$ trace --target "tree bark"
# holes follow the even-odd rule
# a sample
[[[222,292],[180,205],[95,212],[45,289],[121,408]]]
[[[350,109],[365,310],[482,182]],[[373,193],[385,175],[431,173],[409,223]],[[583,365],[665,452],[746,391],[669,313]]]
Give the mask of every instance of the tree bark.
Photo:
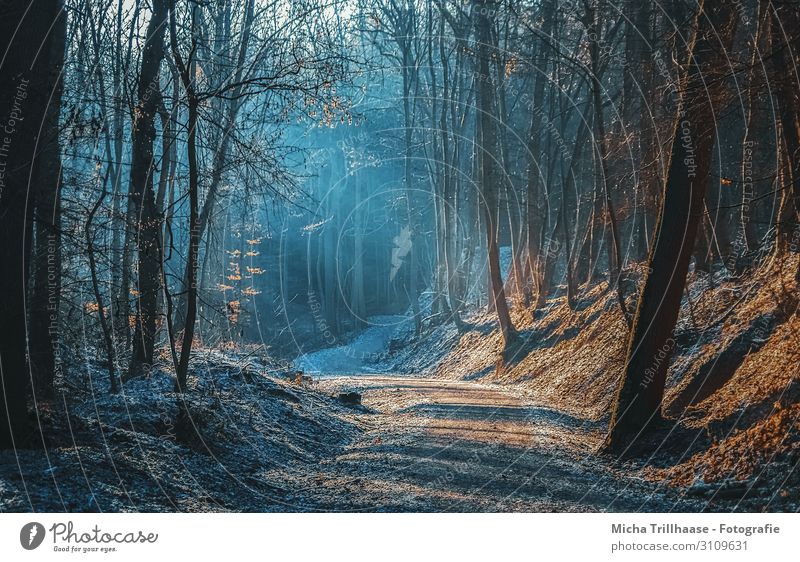
[[[714,110],[726,85],[721,75],[727,68],[727,52],[736,24],[736,12],[730,0],[721,0],[713,2],[700,2],[694,20],[695,32],[690,43],[691,59],[678,117],[675,121],[670,164],[657,224],[656,236],[650,253],[649,266],[630,335],[626,364],[613,408],[609,434],[604,447],[610,452],[623,453],[643,431],[660,418],[667,371],[675,344],[672,333],[677,321],[685,282],[699,224],[702,219],[715,139]]]
[[[543,241],[539,235],[542,224],[547,222],[546,205],[541,204],[541,179],[542,175],[541,164],[541,133],[544,111],[544,97],[545,85],[548,79],[546,48],[545,40],[540,40],[536,47],[536,72],[530,105],[531,119],[526,148],[528,161],[525,214],[524,218],[527,237],[527,257],[523,287],[523,300],[527,306],[531,303],[533,288],[537,283],[542,259],[546,259],[542,254]],[[542,4],[541,12],[543,17],[542,34],[548,38],[553,30],[556,12],[554,0],[548,0]]]
[[[95,216],[102,205],[107,195],[106,180],[104,180],[101,194],[89,213],[85,222],[84,231],[86,243],[86,250],[89,264],[92,287],[97,307],[98,318],[102,331],[108,366],[109,383],[111,392],[116,394],[119,390],[116,373],[117,364],[116,353],[113,338],[113,330],[106,318],[106,310],[97,272],[96,256],[94,244],[94,235],[92,231],[92,223]]]
[[[6,54],[0,73],[0,119],[4,119],[0,140],[0,261],[3,265],[3,273],[0,277],[0,405],[0,449],[19,448],[34,445],[34,440],[27,414],[27,398],[30,378],[28,370],[26,332],[26,297],[30,260],[32,212],[28,200],[32,178],[38,178],[48,164],[37,152],[51,97],[51,70],[64,57],[50,46],[57,42],[58,31],[51,27],[59,16],[63,4],[56,0],[44,0],[32,3],[6,2],[0,4],[0,52]]]
[[[116,35],[114,61],[112,74],[113,94],[113,120],[114,148],[113,161],[115,168],[113,179],[112,204],[111,289],[111,308],[113,332],[117,342],[124,342],[125,349],[129,348],[131,338],[129,321],[130,311],[130,298],[129,291],[131,246],[130,229],[132,215],[128,211],[133,208],[129,203],[129,186],[123,194],[123,156],[125,129],[123,103],[128,97],[128,88],[127,81],[123,79],[124,68],[123,62],[122,39],[124,33],[122,16],[124,0],[117,0]],[[130,54],[132,37],[130,35],[126,51]]]
[[[168,0],[152,0],[153,13],[147,27],[137,91],[137,104],[134,110],[130,186],[136,246],[138,251],[138,281],[135,310],[136,317],[133,344],[133,352],[126,379],[140,375],[153,364],[160,283],[161,239],[161,218],[156,207],[153,179],[154,168],[153,146],[156,134],[155,118],[160,100],[159,71],[165,53],[164,38],[168,12]]]
[[[235,129],[238,113],[241,106],[243,87],[241,83],[246,65],[246,56],[248,51],[254,17],[254,0],[248,0],[245,9],[245,17],[235,70],[232,79],[232,84],[237,84],[231,91],[224,109],[224,123],[221,129],[219,140],[214,149],[210,178],[204,201],[200,211],[197,225],[198,235],[202,241],[209,224],[212,220],[228,158],[231,137]],[[188,301],[184,295],[179,301],[176,322],[176,330],[181,331],[185,325]],[[190,282],[185,273],[183,280],[184,294],[185,295]],[[224,67],[217,72],[224,72]]]
[[[33,289],[30,308],[30,363],[35,401],[52,398],[54,394],[54,376],[59,366],[59,314],[61,295],[61,151],[59,139],[59,129],[63,82],[64,54],[67,16],[60,1],[57,15],[50,36],[48,57],[50,61],[48,80],[43,95],[48,96],[47,109],[41,127],[41,135],[35,162],[34,207],[35,238],[33,266]]]
[[[754,254],[760,244],[761,230],[758,223],[764,220],[764,203],[755,201],[760,194],[768,192],[771,187],[771,182],[767,173],[775,164],[774,151],[771,161],[769,156],[772,149],[769,139],[773,124],[760,106],[766,97],[763,91],[766,83],[762,59],[769,50],[771,39],[771,11],[769,0],[758,0],[757,22],[751,45],[750,68],[746,79],[747,95],[746,123],[742,142],[741,173],[740,177],[742,194],[741,207],[739,214],[738,230],[734,243],[735,258],[734,269],[737,274],[751,265]]]
[[[796,5],[791,7],[786,3],[771,3],[773,11],[772,31],[773,35],[772,45],[774,56],[774,76],[778,83],[777,100],[781,131],[786,148],[787,162],[790,174],[790,182],[788,186],[783,186],[787,191],[792,210],[788,215],[791,219],[792,224],[780,224],[779,229],[782,235],[787,234],[796,227],[800,214],[800,88],[797,78],[798,66],[800,62],[800,14]]]
[[[592,74],[591,79],[591,90],[596,138],[594,140],[598,150],[599,176],[598,180],[601,185],[610,237],[609,256],[609,287],[615,291],[620,309],[626,322],[630,324],[629,312],[626,305],[621,277],[623,265],[624,266],[618,225],[610,188],[610,179],[608,162],[609,158],[606,142],[605,124],[601,94],[602,84],[600,78],[600,50],[599,39],[602,27],[599,10],[587,1],[586,12],[587,32],[589,36],[589,48]]]
[[[177,37],[174,7],[170,9],[170,39],[173,55],[187,98],[188,112],[187,135],[187,155],[189,170],[189,245],[186,266],[185,277],[188,281],[186,289],[186,315],[181,346],[181,352],[176,374],[176,390],[181,393],[185,390],[188,377],[188,370],[197,314],[197,271],[200,236],[198,221],[199,195],[198,165],[197,158],[197,133],[199,101],[195,87],[196,65],[194,57],[196,52],[196,38],[199,6],[192,6],[191,25],[192,44],[190,58],[185,63],[181,55]]]
[[[497,197],[497,183],[495,169],[497,158],[497,142],[495,126],[493,119],[494,112],[492,76],[490,68],[490,49],[493,43],[489,13],[496,13],[496,2],[481,0],[475,0],[472,12],[477,15],[475,20],[478,64],[478,104],[479,116],[478,121],[480,136],[479,168],[480,188],[483,199],[482,210],[487,236],[488,263],[490,283],[490,299],[496,311],[506,351],[516,339],[517,334],[511,319],[505,295],[500,266],[498,242],[498,223],[499,207]]]

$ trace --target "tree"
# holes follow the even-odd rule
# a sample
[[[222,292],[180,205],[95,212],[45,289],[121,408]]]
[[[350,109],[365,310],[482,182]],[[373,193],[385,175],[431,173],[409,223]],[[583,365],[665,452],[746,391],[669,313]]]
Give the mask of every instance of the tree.
[[[48,99],[34,162],[35,173],[33,177],[35,237],[33,263],[33,288],[31,298],[30,323],[30,363],[34,395],[37,401],[54,397],[53,379],[58,366],[59,328],[59,307],[61,296],[61,185],[62,179],[60,133],[60,119],[63,84],[64,55],[67,17],[62,5],[59,1],[48,46],[49,70],[44,92]]]
[[[170,39],[173,56],[187,99],[188,112],[187,135],[187,154],[189,169],[189,183],[188,187],[189,205],[189,243],[185,277],[188,281],[187,288],[187,304],[180,358],[176,368],[176,389],[180,392],[184,392],[187,380],[189,361],[192,348],[197,310],[197,271],[200,235],[198,220],[199,202],[199,190],[197,148],[197,133],[199,100],[195,84],[197,73],[196,60],[199,7],[195,4],[191,8],[191,44],[189,58],[186,62],[181,54],[177,38],[175,8],[170,9]]]
[[[526,197],[527,269],[529,281],[524,287],[524,302],[531,302],[531,294],[534,284],[537,290],[535,306],[540,308],[545,302],[548,289],[546,281],[547,256],[541,232],[548,219],[546,213],[547,207],[543,202],[541,183],[542,174],[541,147],[545,86],[549,78],[547,73],[548,61],[545,40],[539,40],[536,45],[534,86],[531,101],[531,120],[527,140],[528,164]],[[547,39],[551,36],[556,18],[556,4],[554,0],[548,0],[542,3],[542,33]]]
[[[625,129],[626,137],[633,137],[632,149],[634,168],[631,173],[637,202],[631,232],[634,260],[639,261],[647,258],[650,229],[655,213],[653,192],[647,190],[657,184],[651,177],[654,172],[654,162],[657,157],[658,144],[655,139],[655,123],[651,114],[654,74],[652,24],[653,4],[636,0],[624,0],[624,9],[629,18],[626,22],[625,45],[625,66],[623,70],[623,84],[621,118],[620,123]]]
[[[215,96],[213,92],[207,94],[213,101],[222,103],[223,122],[213,154],[213,158],[209,182],[204,201],[197,220],[196,229],[200,241],[203,239],[218,202],[220,188],[228,161],[231,142],[236,130],[236,123],[245,92],[245,80],[252,77],[244,75],[247,68],[247,55],[253,27],[255,0],[248,0],[245,5],[244,16],[238,53],[233,61],[234,69],[229,79],[221,79],[220,75],[224,76],[227,68],[231,62],[227,59],[220,60],[218,66],[213,69],[217,80],[222,80],[216,87],[231,85],[230,91],[223,96]],[[177,316],[177,329],[182,329],[185,325],[187,313],[189,288],[191,284],[189,277],[190,269],[186,268],[183,279],[184,290]],[[220,37],[217,43],[222,43],[225,49],[230,48],[231,37]],[[229,18],[230,14],[225,15],[225,10],[230,11],[230,4],[225,4],[220,11],[221,17]],[[198,97],[200,93],[195,91],[194,96]],[[198,42],[196,36],[193,41]]]
[[[153,364],[160,285],[161,251],[161,219],[156,204],[153,183],[154,163],[153,146],[156,136],[155,119],[160,101],[159,71],[165,54],[164,38],[169,8],[169,0],[153,0],[151,17],[146,30],[137,87],[137,98],[133,123],[130,186],[132,214],[138,258],[138,282],[136,290],[135,325],[132,356],[126,378],[138,376]]]
[[[798,64],[800,64],[800,33],[797,28],[800,24],[800,14],[796,5],[792,6],[786,3],[771,3],[773,20],[771,25],[774,69],[773,75],[778,83],[777,100],[780,128],[786,153],[789,182],[784,188],[783,206],[788,210],[783,217],[779,217],[779,231],[784,243],[788,234],[800,219],[800,94],[798,94]]]
[[[419,336],[422,328],[419,304],[419,264],[420,242],[418,238],[419,226],[417,222],[418,209],[417,209],[412,169],[414,153],[412,142],[416,116],[414,90],[419,80],[419,53],[417,24],[419,19],[414,1],[406,2],[394,0],[379,4],[380,13],[387,23],[388,31],[397,47],[398,54],[395,58],[399,64],[402,81],[402,97],[404,169],[403,177],[408,221],[409,247],[407,255],[407,266],[404,271],[405,287],[413,311],[415,327],[415,335]]]
[[[623,262],[619,230],[610,187],[609,158],[605,128],[605,119],[603,114],[601,72],[600,67],[600,36],[602,25],[601,14],[602,6],[595,6],[591,0],[584,0],[585,18],[585,23],[589,40],[589,49],[592,73],[591,78],[591,92],[595,133],[594,141],[598,151],[598,182],[602,187],[602,193],[606,214],[608,228],[611,239],[608,251],[609,259],[609,285],[616,293],[620,309],[627,324],[630,321],[621,281]]]
[[[693,21],[694,34],[689,47],[690,57],[688,73],[683,86],[681,100],[673,131],[670,164],[657,221],[655,239],[650,251],[649,268],[640,297],[629,340],[626,363],[612,412],[606,450],[616,453],[624,452],[639,435],[661,419],[661,409],[668,366],[675,344],[672,333],[677,321],[686,279],[699,225],[705,212],[705,196],[708,184],[716,133],[714,115],[724,99],[726,59],[736,25],[736,11],[731,0],[720,0],[715,2],[700,2]]]
[[[3,63],[0,69],[0,115],[5,120],[4,133],[0,138],[0,232],[3,242],[0,246],[0,261],[3,265],[3,273],[0,277],[0,424],[0,449],[25,447],[34,443],[27,417],[27,396],[30,380],[27,353],[26,298],[32,233],[31,208],[28,202],[32,179],[42,177],[51,181],[50,170],[59,169],[46,159],[55,155],[50,146],[42,155],[38,143],[45,137],[52,139],[50,126],[57,122],[57,108],[48,110],[54,87],[52,69],[63,61],[63,52],[58,52],[59,34],[63,31],[64,17],[59,0],[43,0],[29,4],[8,2],[0,4],[0,52]],[[51,190],[58,184],[48,183]]]
[[[479,182],[482,201],[483,220],[486,230],[486,244],[488,256],[490,302],[496,311],[506,351],[517,340],[517,333],[512,321],[505,293],[500,264],[498,240],[498,230],[499,208],[497,191],[498,183],[495,169],[498,162],[494,90],[491,66],[491,60],[494,44],[490,14],[496,13],[497,4],[490,0],[475,0],[472,7],[475,20],[475,34],[477,61],[477,89],[479,172]]]
[[[751,265],[754,251],[759,247],[761,235],[765,229],[759,222],[765,222],[763,209],[765,205],[756,201],[771,189],[771,175],[765,172],[774,166],[774,156],[771,164],[770,129],[774,126],[763,107],[766,96],[766,81],[762,58],[768,52],[771,39],[771,3],[767,0],[758,0],[756,23],[752,39],[748,73],[746,78],[747,102],[741,159],[741,181],[742,185],[741,208],[739,215],[739,231],[733,250],[739,249],[734,269],[739,271],[744,267]],[[752,170],[764,170],[757,175],[767,180],[756,178]]]

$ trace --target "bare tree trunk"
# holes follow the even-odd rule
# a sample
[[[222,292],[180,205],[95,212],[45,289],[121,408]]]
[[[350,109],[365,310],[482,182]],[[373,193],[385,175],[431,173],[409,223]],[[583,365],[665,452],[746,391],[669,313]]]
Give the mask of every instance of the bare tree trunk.
[[[430,136],[432,150],[430,155],[426,152],[425,156],[431,184],[431,204],[434,214],[436,252],[435,257],[433,300],[431,310],[431,318],[438,323],[448,320],[450,315],[447,286],[446,243],[445,200],[444,195],[447,173],[447,155],[444,151],[446,136],[442,130],[436,131],[436,127],[446,122],[447,100],[446,67],[448,63],[444,57],[440,63],[445,78],[441,97],[438,90],[437,77],[438,67],[434,63],[433,4],[431,0],[426,0],[426,44],[430,109],[429,113],[432,132]],[[440,18],[440,23],[443,27],[444,18]]]
[[[527,141],[527,152],[528,162],[525,225],[527,236],[527,256],[525,281],[523,285],[523,299],[527,306],[532,300],[532,293],[540,268],[543,241],[539,235],[541,227],[547,220],[541,198],[541,133],[544,111],[544,93],[547,80],[547,68],[546,43],[542,40],[536,46],[536,72],[530,107],[531,113],[531,121]],[[542,33],[545,37],[549,37],[553,29],[556,13],[554,0],[547,0],[542,4],[541,11],[543,19]]]
[[[777,179],[778,185],[782,186],[777,212],[775,219],[776,225],[776,238],[773,253],[783,257],[792,246],[791,241],[791,233],[796,224],[792,193],[788,188],[795,181],[794,172],[791,167],[792,161],[788,156],[788,151],[786,147],[785,135],[781,132],[782,127],[778,126],[781,137],[778,147],[778,156]]]
[[[554,247],[554,235],[556,228],[549,232],[551,220],[558,222],[558,215],[551,217],[551,194],[555,167],[553,163],[556,157],[553,147],[552,135],[548,135],[544,151],[544,160],[548,162],[543,187],[540,193],[540,199],[544,202],[541,206],[540,221],[536,226],[538,230],[539,250],[534,281],[536,289],[536,297],[532,307],[534,311],[544,307],[551,290],[553,272],[558,255],[558,248]],[[549,106],[548,122],[552,123],[555,111],[555,99],[551,96]]]
[[[691,61],[678,118],[675,122],[670,165],[657,224],[656,237],[650,255],[649,268],[630,335],[626,365],[613,408],[609,434],[604,448],[611,452],[622,453],[652,423],[660,419],[666,375],[675,344],[672,333],[676,323],[698,227],[703,213],[715,139],[714,109],[727,85],[720,76],[727,68],[727,54],[736,24],[736,13],[730,0],[721,0],[706,3],[701,0],[693,24],[696,30],[690,43]]]
[[[59,133],[60,114],[63,89],[63,67],[67,16],[60,1],[48,48],[50,61],[48,81],[44,95],[49,96],[36,158],[36,172],[34,178],[34,204],[35,240],[33,264],[33,287],[30,310],[30,363],[34,394],[37,401],[52,398],[54,394],[54,376],[57,368],[59,339],[59,314],[61,295],[61,186],[62,178]]]
[[[366,324],[366,310],[364,288],[364,233],[363,216],[364,212],[361,191],[361,185],[362,181],[359,170],[353,170],[353,179],[355,190],[353,217],[353,253],[351,289],[351,306],[355,327],[360,328]]]
[[[769,137],[770,121],[764,111],[758,108],[765,96],[762,90],[766,82],[763,75],[762,54],[768,52],[771,41],[771,14],[768,0],[759,0],[756,29],[752,41],[750,63],[746,84],[748,92],[746,121],[742,144],[741,168],[742,204],[739,216],[738,232],[734,244],[736,255],[734,270],[738,272],[752,265],[753,252],[758,248],[760,240],[758,222],[761,214],[757,211],[764,205],[754,201],[760,194],[768,191],[771,182],[757,178],[756,174],[762,178],[770,168],[769,156]]]
[[[117,362],[112,328],[106,318],[106,309],[98,278],[94,242],[94,235],[92,231],[92,223],[95,216],[102,205],[107,195],[106,178],[103,182],[103,188],[101,194],[89,213],[86,220],[84,228],[87,255],[88,259],[93,292],[97,307],[98,318],[103,335],[107,361],[110,389],[111,393],[117,393],[119,389],[116,373]]]
[[[153,364],[160,283],[161,239],[161,218],[157,212],[153,184],[154,161],[153,148],[156,133],[154,120],[160,100],[159,71],[164,54],[164,34],[168,12],[168,0],[152,0],[153,12],[147,28],[138,85],[138,98],[133,129],[131,165],[131,203],[133,207],[138,257],[138,282],[136,298],[136,322],[133,343],[133,352],[126,379],[140,375]]]
[[[575,164],[583,152],[586,140],[589,134],[589,127],[586,119],[581,119],[572,152],[566,165],[562,159],[561,193],[562,201],[560,211],[561,234],[563,238],[565,250],[565,274],[567,286],[568,307],[574,308],[577,294],[576,279],[576,274],[573,262],[573,252],[571,238],[573,232],[570,227],[567,209],[568,196],[575,191]],[[565,115],[562,122],[566,123]]]
[[[478,58],[478,95],[480,146],[480,188],[483,199],[483,215],[487,236],[487,246],[490,283],[490,299],[496,309],[506,351],[517,338],[517,334],[511,319],[505,295],[500,266],[498,242],[498,221],[499,207],[497,199],[497,182],[494,168],[496,159],[497,142],[495,126],[492,116],[494,112],[492,76],[490,68],[490,49],[493,44],[491,24],[488,14],[497,7],[494,2],[483,0],[475,0],[473,11],[477,14],[475,23]]]
[[[695,244],[694,253],[695,271],[710,274],[712,259],[711,252],[711,229],[709,217],[704,205],[698,227],[698,231]]]
[[[781,130],[785,145],[791,182],[786,188],[789,192],[793,210],[789,215],[793,224],[783,226],[782,232],[788,232],[795,228],[800,217],[800,92],[796,76],[797,69],[800,62],[800,14],[794,5],[769,3],[773,10],[772,32],[773,36],[772,45],[774,56],[774,75],[778,84],[777,99]]]
[[[29,275],[32,214],[27,200],[32,178],[38,178],[48,164],[37,153],[40,127],[47,117],[50,94],[51,68],[60,64],[63,55],[51,48],[57,34],[52,32],[51,27],[59,17],[62,5],[58,0],[44,0],[31,3],[7,2],[0,4],[0,52],[14,54],[5,57],[0,73],[0,115],[5,120],[5,134],[0,140],[0,160],[2,164],[0,179],[0,259],[4,271],[0,278],[0,406],[0,449],[21,448],[35,444],[27,413],[27,396],[30,378],[28,372],[26,330],[26,281]]]
[[[626,13],[634,15],[627,24],[626,43],[626,63],[624,71],[622,122],[626,128],[626,134],[630,136],[635,134],[636,140],[632,149],[634,167],[632,171],[635,199],[637,204],[632,219],[631,235],[633,239],[631,245],[634,261],[641,261],[647,258],[648,247],[650,235],[649,229],[655,214],[655,195],[647,190],[658,183],[653,181],[654,163],[657,157],[658,145],[656,140],[654,116],[651,115],[648,100],[654,95],[653,82],[654,77],[652,20],[653,7],[651,3],[637,0],[626,0]],[[638,123],[638,130],[634,129]]]
[[[330,170],[327,176],[329,180],[324,188],[325,198],[325,216],[333,218],[326,224],[323,232],[322,249],[324,275],[323,294],[323,306],[327,325],[335,336],[339,335],[341,328],[338,294],[337,261],[337,234],[340,228],[341,204],[339,191],[332,188],[345,173],[339,163],[343,161],[344,157],[338,149],[332,158],[329,166]]]
[[[130,329],[129,322],[130,310],[129,289],[130,267],[130,242],[129,238],[131,219],[128,191],[121,193],[123,186],[123,175],[124,123],[123,100],[127,99],[127,81],[123,79],[123,55],[122,50],[123,24],[122,17],[124,0],[117,0],[116,39],[112,76],[113,94],[113,119],[114,149],[113,154],[115,170],[113,177],[112,204],[111,283],[111,309],[113,330],[116,341],[124,342],[126,351],[130,344]]]
[[[197,154],[197,133],[199,100],[195,89],[196,63],[196,40],[199,6],[193,5],[192,11],[190,59],[184,63],[178,43],[174,8],[170,10],[170,39],[174,61],[178,69],[187,98],[188,112],[187,137],[187,154],[189,169],[189,244],[185,276],[188,280],[186,315],[179,362],[176,375],[176,390],[181,393],[185,391],[197,313],[197,271],[200,236],[198,225],[199,190]]]
[[[411,59],[410,47],[407,45],[402,49],[403,63],[402,73],[403,85],[404,143],[404,179],[410,235],[410,249],[408,253],[408,269],[407,273],[409,298],[414,316],[415,335],[419,336],[421,332],[421,317],[419,305],[418,272],[418,256],[419,250],[416,246],[417,240],[416,209],[414,203],[414,195],[412,173],[412,113],[410,95],[412,78],[410,69]]]
[[[623,69],[622,120],[625,127],[631,126],[634,121],[637,107],[641,107],[642,103],[636,101],[642,99],[642,94],[647,95],[647,80],[643,81],[643,74],[648,61],[648,56],[651,49],[650,24],[651,13],[653,8],[651,3],[638,0],[625,0],[626,29],[625,38],[625,65]],[[644,89],[641,93],[636,90],[640,88]]]
[[[224,121],[221,131],[219,141],[214,149],[214,155],[211,168],[211,173],[205,198],[199,214],[197,229],[201,240],[205,235],[217,204],[224,171],[227,164],[231,138],[234,133],[238,114],[241,106],[241,98],[243,89],[241,85],[251,36],[254,16],[254,0],[248,0],[245,9],[245,17],[236,65],[236,69],[232,77],[232,83],[236,85],[231,89],[224,111]],[[183,280],[184,296],[178,302],[176,330],[181,331],[185,324],[188,301],[186,297],[189,284],[189,280],[185,273]]]
[[[450,137],[452,133],[449,123],[455,127],[455,117],[450,97],[456,97],[456,82],[451,86],[450,70],[445,45],[444,18],[440,18],[440,24],[438,33],[439,47],[442,70],[442,99],[439,126],[442,160],[442,247],[444,263],[445,284],[451,316],[459,332],[465,328],[460,314],[461,304],[457,295],[457,277],[460,271],[454,259],[457,254],[455,239],[457,237],[456,204],[457,195],[456,191],[457,181],[454,172],[457,166],[459,140],[455,139],[451,148]],[[449,112],[452,118],[448,121]]]
[[[630,325],[630,315],[626,305],[621,278],[623,265],[624,267],[619,231],[610,188],[610,180],[608,162],[609,157],[605,137],[605,126],[601,94],[599,37],[601,32],[600,10],[586,2],[587,33],[589,34],[589,48],[592,68],[591,89],[596,137],[595,142],[599,152],[598,156],[600,176],[599,181],[602,186],[603,195],[610,236],[609,256],[610,272],[609,287],[616,292],[620,309],[626,322]]]

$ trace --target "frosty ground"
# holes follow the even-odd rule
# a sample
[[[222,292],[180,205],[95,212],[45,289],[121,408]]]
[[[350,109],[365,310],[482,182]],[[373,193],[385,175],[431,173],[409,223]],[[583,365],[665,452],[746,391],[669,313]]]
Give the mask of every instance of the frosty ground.
[[[475,511],[698,510],[707,505],[626,473],[592,454],[603,429],[600,425],[530,404],[525,398],[499,386],[419,377],[376,374],[328,377],[306,388],[255,369],[252,363],[247,369],[211,368],[188,395],[188,419],[174,424],[170,420],[180,418],[169,376],[160,373],[130,384],[124,395],[90,398],[63,418],[69,439],[48,444],[46,451],[25,451],[16,456],[4,452],[0,493],[4,511]],[[344,404],[337,398],[342,392],[359,392],[363,405]]]
[[[517,309],[514,318],[523,342],[516,357],[501,366],[496,363],[501,339],[490,313],[474,312],[460,333],[452,323],[430,324],[418,338],[408,315],[373,317],[365,330],[336,345],[280,363],[262,347],[196,350],[188,390],[182,398],[174,393],[174,378],[165,360],[147,376],[128,381],[120,394],[109,394],[104,365],[94,362],[79,364],[60,382],[58,400],[37,405],[38,448],[0,452],[0,510],[7,511],[797,511],[800,507],[800,353],[795,281],[791,268],[786,272],[765,270],[744,293],[730,290],[736,280],[692,278],[675,337],[677,350],[670,367],[664,407],[670,422],[642,439],[640,450],[622,460],[598,455],[624,356],[624,322],[610,292],[600,287],[586,293],[574,310],[559,296],[535,316]]]

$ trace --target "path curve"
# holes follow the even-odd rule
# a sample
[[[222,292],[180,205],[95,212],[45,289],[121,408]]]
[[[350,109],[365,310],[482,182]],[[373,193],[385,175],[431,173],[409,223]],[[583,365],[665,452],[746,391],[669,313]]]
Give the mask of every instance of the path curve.
[[[562,412],[534,406],[507,387],[420,377],[358,374],[324,379],[316,383],[322,390],[335,393],[355,391],[361,393],[364,410],[354,414],[366,431],[343,454],[320,465],[304,489],[325,509],[343,511],[697,511],[696,502],[686,500],[670,489],[625,474],[594,454],[605,429],[600,423],[575,418]]]

